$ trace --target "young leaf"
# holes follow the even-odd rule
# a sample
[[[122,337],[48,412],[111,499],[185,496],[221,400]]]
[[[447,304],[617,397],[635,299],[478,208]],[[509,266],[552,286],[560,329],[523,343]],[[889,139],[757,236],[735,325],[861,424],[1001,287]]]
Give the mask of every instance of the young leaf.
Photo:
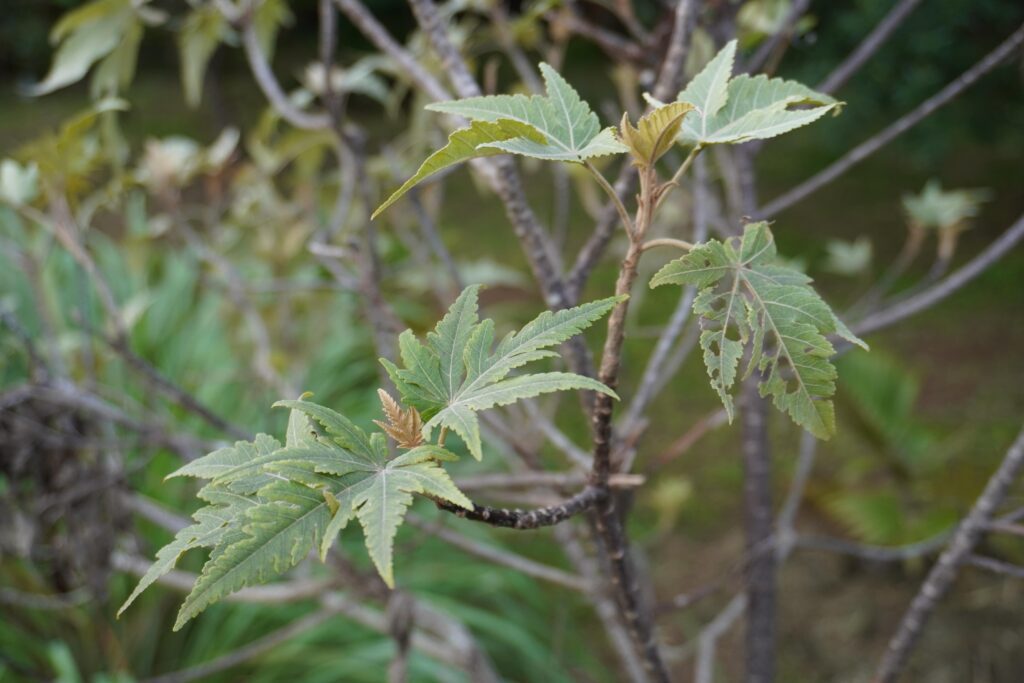
[[[475,459],[482,459],[482,446],[476,412],[548,392],[577,389],[587,389],[615,395],[610,389],[595,380],[570,373],[543,373],[506,379],[509,372],[532,361],[555,355],[549,349],[575,336],[609,311],[621,299],[614,297],[555,312],[546,311],[517,332],[510,333],[494,349],[494,324],[491,320],[477,321],[477,287],[472,286],[464,290],[423,346],[409,330],[400,336],[400,351],[405,368],[400,368],[385,360],[381,361],[401,393],[405,403],[416,407],[427,421],[423,428],[424,436],[429,439],[435,427],[445,427],[460,435]]]
[[[692,308],[701,319],[702,331],[700,341],[712,386],[722,399],[731,420],[733,416],[733,402],[729,392],[735,384],[744,349],[750,350],[746,373],[758,370],[761,374],[760,393],[772,397],[777,408],[789,414],[793,420],[819,438],[829,438],[835,431],[834,411],[830,398],[834,394],[836,371],[829,359],[835,352],[825,335],[834,334],[866,348],[863,342],[851,334],[809,284],[811,279],[795,270],[772,263],[776,256],[775,243],[766,222],[747,225],[742,239],[732,238],[725,242],[709,241],[662,268],[651,280],[652,287],[668,284],[693,284],[700,289]]]
[[[422,422],[418,411],[414,408],[403,409],[399,403],[384,389],[377,389],[387,422],[373,421],[397,442],[399,448],[410,449],[420,445],[423,443]]]
[[[624,114],[619,131],[620,138],[630,149],[636,159],[638,164],[648,166],[652,165],[673,146],[685,116],[695,108],[692,104],[685,102],[675,102],[668,105],[656,108],[639,119],[637,127],[633,127],[628,118],[628,114]]]
[[[389,586],[393,586],[392,552],[393,540],[415,492],[445,500],[471,510],[472,502],[458,490],[438,461],[455,459],[454,454],[432,444],[418,446],[391,460],[387,459],[386,449],[380,439],[371,462],[352,461],[340,446],[322,442],[315,445],[325,452],[316,453],[305,447],[285,449],[293,459],[282,459],[270,465],[271,471],[285,474],[292,479],[296,479],[296,469],[334,476],[332,483],[325,487],[321,501],[331,510],[330,520],[320,536],[320,555],[324,556],[337,535],[355,516],[363,528],[367,549],[379,572]]]
[[[750,76],[745,74],[730,78],[736,51],[736,41],[732,40],[718,53],[678,96],[677,101],[689,103],[695,107],[695,113],[684,118],[678,138],[680,143],[690,146],[705,146],[715,144],[735,144],[757,139],[771,138],[813,122],[831,111],[837,114],[843,104],[829,96],[815,91],[797,82],[762,75]],[[661,104],[650,100],[655,106]]]

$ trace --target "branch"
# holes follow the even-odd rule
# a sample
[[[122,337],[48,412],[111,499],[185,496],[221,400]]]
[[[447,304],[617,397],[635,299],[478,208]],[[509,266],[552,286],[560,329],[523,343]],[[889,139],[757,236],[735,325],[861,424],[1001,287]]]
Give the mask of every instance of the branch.
[[[445,542],[470,554],[498,565],[504,566],[520,573],[576,591],[585,593],[592,589],[588,581],[582,578],[564,571],[493,546],[482,543],[456,532],[425,521],[411,515],[406,517],[406,522],[437,537]]]
[[[253,437],[248,431],[234,425],[214,412],[189,393],[164,376],[157,368],[136,354],[121,339],[110,339],[93,330],[87,330],[97,336],[155,389],[167,395],[178,405],[201,418],[215,428],[238,439],[248,440]]]
[[[571,486],[578,486],[586,483],[586,475],[581,472],[559,472],[528,471],[517,473],[486,474],[457,478],[456,484],[460,490],[467,491],[498,488],[540,487],[549,488],[561,488]],[[612,474],[609,479],[609,487],[626,489],[635,488],[643,484],[645,479],[642,475],[632,474]]]
[[[794,545],[801,549],[818,550],[852,556],[872,562],[899,562],[931,554],[939,550],[946,544],[953,532],[949,530],[918,542],[896,547],[879,546],[856,543],[837,538],[822,536],[800,536],[795,539]]]
[[[974,279],[1008,252],[1024,238],[1024,214],[1018,220],[987,248],[962,267],[930,288],[868,316],[852,326],[855,333],[861,335],[877,331],[924,310],[948,297]]]
[[[895,634],[890,641],[873,679],[875,683],[892,683],[897,680],[905,665],[912,649],[916,644],[926,623],[940,600],[948,593],[962,566],[967,561],[992,519],[994,512],[1003,502],[1010,487],[1024,466],[1024,429],[1022,429],[1006,454],[1001,464],[990,480],[970,511],[958,528],[952,540],[931,571],[904,616]]]
[[[453,513],[458,517],[481,522],[494,526],[523,530],[527,530],[556,525],[595,506],[599,501],[608,495],[607,490],[592,486],[588,486],[579,493],[559,504],[530,510],[495,508],[487,506],[475,505],[473,510],[467,510],[446,501],[434,500],[438,508]]]
[[[761,44],[746,66],[745,71],[753,73],[762,71],[783,40],[789,40],[797,23],[810,6],[810,0],[796,0],[785,17],[779,30],[773,34]]]
[[[185,683],[204,678],[239,665],[273,650],[290,640],[324,623],[341,611],[338,605],[331,607],[325,607],[290,623],[248,644],[205,663],[189,667],[178,671],[144,679],[141,683]]]
[[[1017,579],[1024,579],[1024,567],[992,558],[972,554],[967,559],[967,564],[993,572],[998,574],[1002,574]]]
[[[853,149],[834,163],[785,193],[766,204],[758,213],[758,218],[768,218],[774,216],[805,198],[832,181],[860,162],[881,149],[894,139],[958,96],[1008,57],[1024,43],[1024,23],[995,49],[936,94],[880,132]]]
[[[756,550],[766,543],[770,543],[773,533],[771,478],[771,453],[767,427],[768,404],[758,393],[759,374],[755,373],[743,383],[744,403],[742,409],[742,448],[744,471],[744,523],[747,553],[753,558],[746,569],[747,585],[746,683],[768,683],[774,680],[775,672],[776,615],[776,559],[774,553],[763,553],[755,557]]]
[[[329,115],[322,113],[312,114],[304,111],[295,106],[285,93],[276,79],[259,42],[259,38],[251,17],[247,16],[239,20],[243,23],[241,31],[244,51],[251,71],[260,89],[280,116],[295,127],[310,130],[321,130],[330,128],[332,123]],[[324,79],[330,80],[329,72]]]
[[[815,89],[821,92],[830,94],[842,87],[875,53],[889,38],[917,6],[922,0],[900,0],[864,39],[862,43],[827,76]]]

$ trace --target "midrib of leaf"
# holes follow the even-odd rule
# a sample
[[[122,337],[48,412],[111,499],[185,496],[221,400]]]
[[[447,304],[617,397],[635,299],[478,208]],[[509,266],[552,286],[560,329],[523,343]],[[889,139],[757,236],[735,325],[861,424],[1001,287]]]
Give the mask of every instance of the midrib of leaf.
[[[779,342],[777,356],[784,354],[789,364],[794,370],[793,374],[796,379],[802,393],[812,405],[815,401],[814,396],[807,387],[801,374],[796,368],[801,367],[807,367],[796,363],[789,351],[787,344]],[[783,337],[775,321],[756,288],[748,281],[746,277],[742,277],[746,288],[759,303],[765,319],[771,326],[773,333],[777,339],[781,340]],[[820,429],[824,432],[828,431],[827,425],[821,422]],[[791,306],[794,310],[803,311]]]
[[[242,586],[247,585],[252,575],[242,569],[251,570],[253,563],[263,562],[262,553],[270,544],[293,532],[295,528],[306,523],[309,518],[327,508],[326,500],[318,503],[272,535],[250,549],[244,559],[234,564],[211,582],[202,583],[202,575],[182,606],[173,630],[178,630],[189,620],[201,612],[220,597],[236,590],[229,586],[236,577],[240,577]],[[248,536],[239,543],[251,542],[256,537]],[[223,561],[224,554],[216,562]],[[225,592],[217,593],[224,590],[224,586],[228,586]],[[316,539],[310,539],[310,543],[314,543]],[[230,551],[230,545],[224,551]]]

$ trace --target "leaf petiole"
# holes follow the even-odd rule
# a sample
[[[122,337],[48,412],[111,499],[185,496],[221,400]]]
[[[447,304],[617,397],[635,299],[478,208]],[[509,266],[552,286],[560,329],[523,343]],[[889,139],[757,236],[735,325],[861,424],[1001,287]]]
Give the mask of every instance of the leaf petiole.
[[[584,161],[584,166],[591,174],[613,202],[619,214],[621,220],[628,234],[632,239],[634,232],[633,224],[628,212],[612,185],[607,180],[589,161]]]

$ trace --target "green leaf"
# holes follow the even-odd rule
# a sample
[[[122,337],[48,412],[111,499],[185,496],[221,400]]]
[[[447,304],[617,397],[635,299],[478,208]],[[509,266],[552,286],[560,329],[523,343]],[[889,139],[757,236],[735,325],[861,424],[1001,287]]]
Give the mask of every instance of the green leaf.
[[[192,461],[169,474],[166,478],[186,476],[204,479],[230,481],[256,461],[271,455],[280,447],[280,443],[270,435],[258,434],[253,442],[238,441],[233,445],[218,449],[207,455]]]
[[[664,266],[651,280],[652,287],[668,284],[693,285],[700,289],[692,308],[700,317],[702,329],[700,341],[711,382],[732,420],[733,404],[730,392],[736,382],[744,349],[749,351],[746,374],[756,370],[761,374],[760,391],[798,424],[820,438],[829,438],[835,431],[834,408],[830,400],[835,390],[836,370],[829,360],[835,350],[825,335],[834,334],[867,348],[845,327],[813,289],[806,274],[776,264],[775,242],[766,222],[747,225],[742,239],[732,238],[723,243],[713,240],[692,249],[688,254]]]
[[[550,349],[576,335],[608,312],[622,299],[614,297],[555,312],[546,311],[519,331],[510,333],[494,349],[494,323],[488,319],[477,323],[477,287],[470,287],[461,294],[445,317],[428,337],[428,344],[422,345],[409,330],[400,336],[400,348],[404,369],[382,360],[405,402],[417,408],[428,422],[424,425],[424,437],[429,438],[435,427],[448,427],[460,436],[476,459],[483,458],[480,431],[475,412],[548,392],[577,389],[595,390],[614,395],[606,386],[594,380],[569,373],[545,373],[505,379],[511,371],[530,362],[555,355]]]
[[[47,94],[72,84],[82,79],[93,65],[116,49],[135,22],[135,15],[131,0],[97,0],[69,13],[55,27],[51,36],[54,42],[60,42],[47,76],[39,83],[29,89],[29,94],[37,96]]]
[[[285,407],[300,411],[321,424],[329,436],[343,448],[364,459],[372,460],[375,454],[369,438],[366,432],[338,413],[321,405],[304,400],[283,400],[275,403],[273,407]]]
[[[3,159],[0,163],[0,200],[6,201],[16,205],[27,204],[34,200],[38,194],[39,184],[39,168],[37,164],[32,162],[23,165],[12,159]]]
[[[571,86],[549,64],[541,63],[540,68],[546,84],[545,96],[505,95],[476,97],[427,105],[428,110],[463,117],[472,121],[471,126],[453,132],[446,146],[428,158],[413,177],[408,180],[373,213],[374,218],[421,180],[447,167],[475,157],[512,153],[541,159],[582,163],[589,158],[625,152],[629,149],[616,139],[613,128],[602,129],[598,117]]]
[[[737,40],[732,40],[724,46],[690,82],[676,99],[681,102],[687,102],[694,106],[696,113],[687,124],[687,129],[703,131],[704,122],[717,114],[727,101],[727,85],[732,73],[737,45]]]
[[[477,121],[494,121],[505,119],[529,125],[546,139],[543,143],[527,138],[516,138],[511,140],[485,143],[484,147],[543,159],[567,161],[580,163],[589,158],[625,152],[627,148],[616,140],[612,128],[601,129],[598,117],[564,78],[548,64],[543,63],[539,65],[546,84],[546,96],[504,95],[477,97],[427,105],[428,110],[460,116]]]
[[[500,119],[494,122],[486,121],[473,121],[469,127],[456,130],[449,137],[448,143],[445,147],[429,156],[412,176],[375,210],[371,218],[375,218],[398,200],[412,188],[426,178],[446,168],[476,157],[489,156],[503,153],[502,150],[484,147],[487,143],[521,137],[543,144],[546,139],[530,125],[507,119]]]
[[[147,587],[174,568],[182,555],[194,548],[215,546],[228,532],[235,518],[256,503],[255,499],[237,496],[233,496],[226,505],[213,505],[202,508],[192,516],[197,522],[179,531],[173,541],[158,551],[154,563],[143,576],[136,587],[117,612],[117,616],[121,615]]]
[[[267,501],[247,509],[242,517],[240,532],[225,535],[226,544],[218,545],[205,565],[193,589],[183,603],[174,626],[176,631],[212,603],[248,585],[265,582],[298,564],[318,543],[331,517],[325,498],[312,488],[294,482],[278,481],[261,490],[261,497]]]
[[[178,39],[178,44],[181,62],[181,75],[186,103],[191,107],[197,107],[201,100],[203,82],[207,67],[212,56],[218,46],[227,36],[228,24],[219,10],[213,4],[198,6],[189,13],[183,24]]]
[[[756,139],[768,139],[806,125],[820,118],[831,111],[837,114],[843,104],[829,96],[815,91],[797,82],[762,75],[752,76],[744,74],[730,78],[736,51],[736,41],[732,40],[718,53],[678,96],[677,101],[692,104],[696,111],[683,119],[678,141],[684,145],[700,147],[715,144],[736,144]],[[657,107],[662,105],[648,98]]]

